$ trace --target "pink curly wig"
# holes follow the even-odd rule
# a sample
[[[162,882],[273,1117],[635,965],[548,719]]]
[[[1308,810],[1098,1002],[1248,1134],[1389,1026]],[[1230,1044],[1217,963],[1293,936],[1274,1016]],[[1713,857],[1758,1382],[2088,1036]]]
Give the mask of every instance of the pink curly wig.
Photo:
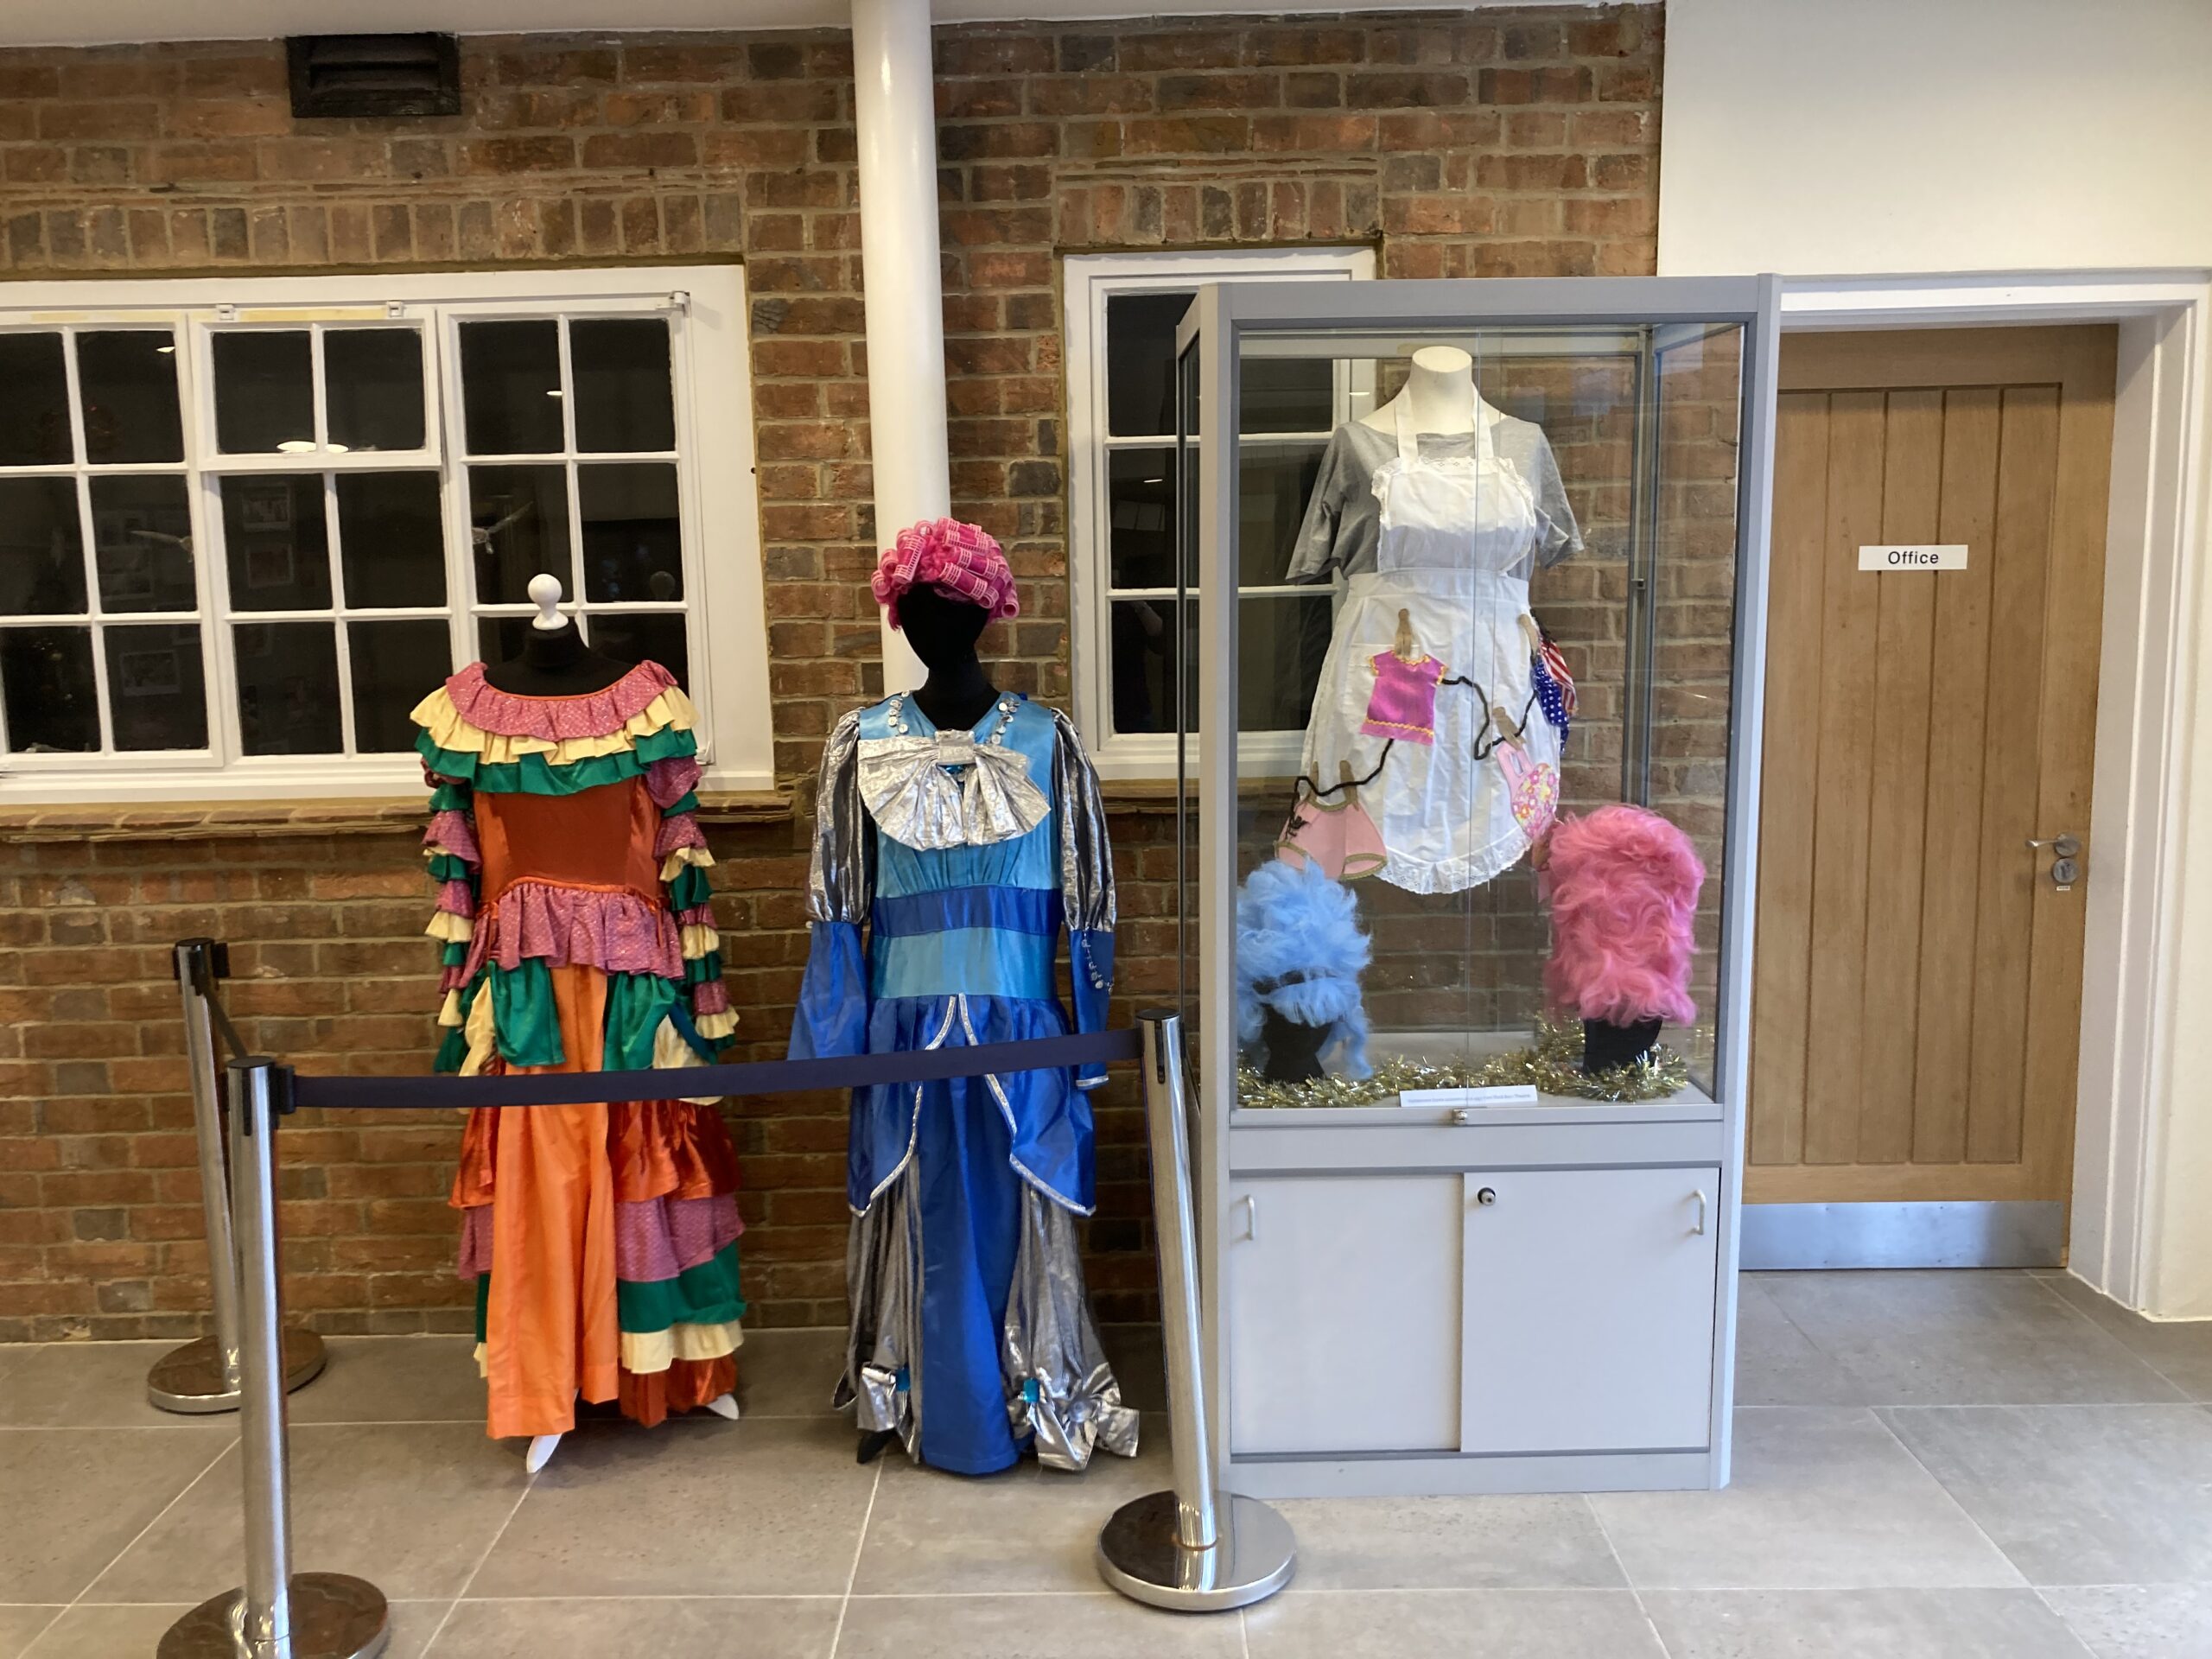
[[[1706,872],[1686,835],[1662,817],[1638,807],[1618,804],[1560,822],[1551,832],[1546,871],[1552,914],[1553,947],[1545,976],[1552,1007],[1586,1019],[1625,1025],[1656,1017],[1681,1025],[1694,1021],[1696,1011],[1687,988],[1693,947],[1693,915]]]

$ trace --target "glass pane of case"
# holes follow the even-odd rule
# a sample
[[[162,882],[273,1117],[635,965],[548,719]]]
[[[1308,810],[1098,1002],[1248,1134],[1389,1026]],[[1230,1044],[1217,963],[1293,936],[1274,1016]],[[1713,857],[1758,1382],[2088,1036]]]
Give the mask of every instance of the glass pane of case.
[[[1176,430],[1172,377],[1176,330],[1192,296],[1186,290],[1113,295],[1106,305],[1108,430],[1110,436],[1164,436]]]
[[[526,602],[529,579],[543,570],[561,577],[564,594],[574,594],[566,473],[560,465],[472,467],[468,470],[472,533],[479,602],[488,604]]]
[[[231,605],[237,611],[321,610],[331,604],[330,571],[326,532],[324,485],[321,474],[223,478],[220,486]]]
[[[233,629],[243,751],[254,755],[334,753],[342,751],[335,625],[327,621],[244,624]]]
[[[212,339],[218,448],[232,454],[292,453],[315,448],[311,335],[304,330],[232,329],[216,333]]]
[[[415,450],[424,447],[426,428],[422,337],[415,327],[328,329],[323,337],[327,434],[331,447],[348,450]]]
[[[445,602],[446,580],[439,474],[431,472],[341,473],[334,478],[343,582],[346,605],[355,607],[435,607]]]
[[[1233,637],[1234,804],[1238,1103],[1249,1107],[1397,1105],[1404,1090],[1535,1082],[1546,1096],[1647,1102],[1713,1088],[1730,734],[1745,327],[1731,321],[1321,329],[1247,324],[1235,336],[1239,433],[1217,435],[1185,408],[1183,430],[1234,448],[1232,512],[1186,515],[1204,594],[1240,588]],[[1314,422],[1324,435],[1308,444],[1279,439]],[[1230,637],[1209,619],[1212,649]]]
[[[165,329],[89,332],[77,336],[78,365],[87,461],[96,463],[174,462],[182,459],[182,436],[174,336]]]
[[[0,384],[7,386],[10,394],[0,404],[0,467],[66,464],[73,459],[73,439],[68,405],[63,337],[58,333],[0,332]]]
[[[585,598],[593,602],[675,601],[683,598],[682,544],[677,470],[671,463],[582,464],[577,470]]]
[[[99,751],[100,745],[99,719],[89,626],[0,628],[0,700],[3,700],[10,749],[16,753]]]
[[[576,447],[582,452],[672,451],[676,447],[669,329],[664,319],[582,319],[569,324],[571,367],[576,400]]]
[[[460,327],[462,394],[467,450],[479,455],[555,453],[564,448],[558,323],[551,321],[469,322]]]
[[[110,613],[193,610],[197,605],[194,554],[187,478],[177,474],[147,476],[104,475],[91,479],[89,486],[101,605]]]
[[[0,478],[0,613],[16,616],[81,614],[86,610],[85,571],[75,483],[67,477]]]
[[[200,628],[195,623],[109,627],[104,634],[115,747],[121,751],[200,750],[208,747],[207,711]]]

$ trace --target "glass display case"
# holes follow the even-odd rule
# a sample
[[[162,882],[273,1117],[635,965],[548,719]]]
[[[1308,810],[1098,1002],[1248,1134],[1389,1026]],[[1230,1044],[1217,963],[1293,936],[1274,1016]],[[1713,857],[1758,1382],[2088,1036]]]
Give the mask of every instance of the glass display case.
[[[1202,289],[1179,332],[1179,512],[1181,720],[1183,1013],[1196,1040],[1217,1392],[1232,1462],[1680,1449],[1700,1460],[1640,1483],[1702,1484],[1726,1465],[1718,1354],[1731,1339],[1734,1201],[1742,1088],[1776,308],[1769,279],[1630,279],[1253,285]],[[1580,1335],[1538,1344],[1517,1383],[1459,1355],[1484,1239],[1510,1253],[1546,1249],[1602,1213],[1649,1212],[1694,1243],[1635,1260],[1585,1262],[1586,1284],[1538,1284],[1552,1314],[1580,1307]],[[1622,1295],[1693,1298],[1666,1416],[1592,1398],[1562,1419],[1583,1366],[1634,1374],[1643,1323]],[[1544,1222],[1468,1224],[1462,1187],[1510,1153],[1517,1168],[1590,1174],[1546,1191]],[[1425,1374],[1427,1426],[1388,1366],[1339,1375],[1277,1337],[1294,1326]],[[1675,1160],[1637,1192],[1598,1178],[1650,1156]]]

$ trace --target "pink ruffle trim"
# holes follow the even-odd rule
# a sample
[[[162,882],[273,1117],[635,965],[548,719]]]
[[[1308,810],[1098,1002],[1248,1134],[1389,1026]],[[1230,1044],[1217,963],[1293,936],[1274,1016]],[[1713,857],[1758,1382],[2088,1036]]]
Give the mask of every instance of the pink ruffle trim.
[[[654,840],[653,856],[662,859],[679,848],[705,849],[707,843],[693,815],[688,812],[664,818]]]
[[[447,810],[435,813],[423,837],[424,847],[447,853],[461,859],[471,866],[480,866],[481,857],[469,817],[459,810]]]
[[[679,927],[699,926],[713,927],[717,925],[711,903],[692,907],[677,912],[675,916]]]
[[[648,794],[656,804],[665,810],[696,788],[702,776],[701,764],[692,756],[671,756],[649,763],[645,774]]]
[[[438,989],[442,998],[446,992],[459,988],[468,982],[468,971],[463,964],[454,963],[442,969]]]
[[[576,888],[519,880],[484,906],[476,925],[466,968],[471,976],[488,959],[512,971],[526,957],[543,958],[552,966],[580,964],[613,972],[652,973],[675,981],[683,978],[680,935],[669,911],[633,893]]]
[[[702,982],[692,988],[691,1000],[695,1014],[709,1014],[729,1012],[730,1005],[728,989],[720,978]]]
[[[474,894],[467,881],[456,879],[440,883],[435,910],[465,918],[474,917],[476,912]]]
[[[716,1194],[696,1198],[664,1198],[616,1205],[616,1272],[619,1279],[633,1283],[659,1282],[708,1262],[741,1236],[744,1230],[735,1194]],[[486,1203],[462,1209],[458,1274],[469,1279],[493,1270],[493,1206]]]
[[[620,731],[677,682],[674,677],[657,663],[641,662],[613,684],[599,691],[571,696],[537,697],[505,693],[488,684],[482,663],[472,664],[447,680],[446,690],[461,717],[482,731],[506,736],[530,736],[553,741],[611,735]]]

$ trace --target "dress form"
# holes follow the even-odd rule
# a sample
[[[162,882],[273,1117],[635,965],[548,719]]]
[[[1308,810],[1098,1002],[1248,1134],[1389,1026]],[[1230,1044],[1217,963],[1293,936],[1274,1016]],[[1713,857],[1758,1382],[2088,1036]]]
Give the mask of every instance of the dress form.
[[[539,613],[532,620],[521,653],[505,663],[486,666],[486,682],[499,690],[517,696],[552,697],[582,695],[601,690],[616,683],[634,666],[593,651],[586,643],[574,621],[558,610],[563,592],[560,579],[543,572],[531,579],[527,592]]]
[[[940,731],[955,731],[974,727],[988,711],[1000,695],[978,659],[976,645],[990,617],[983,608],[919,584],[899,597],[899,626],[929,672],[925,684],[912,695],[915,704]]]
[[[1474,384],[1472,357],[1457,347],[1427,346],[1413,353],[1408,379],[1394,399],[1361,417],[1362,423],[1379,430],[1395,433],[1398,411],[1403,407],[1415,432],[1431,435],[1458,435],[1472,432],[1476,409],[1482,404]]]

